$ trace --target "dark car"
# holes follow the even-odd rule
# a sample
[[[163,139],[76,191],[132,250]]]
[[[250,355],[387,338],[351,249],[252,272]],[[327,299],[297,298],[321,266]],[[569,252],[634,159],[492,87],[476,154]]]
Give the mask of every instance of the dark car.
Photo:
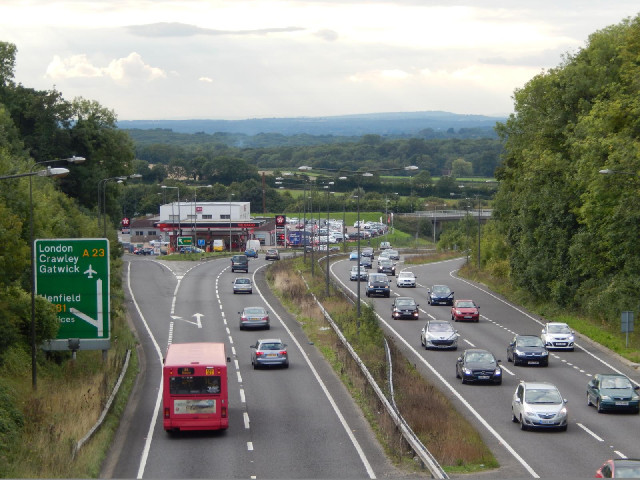
[[[251,355],[251,362],[254,369],[264,366],[281,366],[285,368],[289,368],[289,359],[287,349],[286,350],[287,345],[283,343],[280,339],[260,339],[255,344],[250,346],[252,350]]]
[[[366,290],[366,297],[377,296],[383,296],[389,298],[390,296],[390,283],[388,278],[386,274],[373,273],[368,275]]]
[[[636,414],[640,412],[640,397],[638,393],[639,386],[633,385],[629,378],[621,374],[597,374],[587,383],[587,403],[589,406],[594,405],[599,413],[607,411],[629,411]]]
[[[375,258],[374,257],[374,249],[371,247],[366,247],[362,249],[361,254],[362,257],[368,257],[371,259]]]
[[[372,267],[372,261],[370,257],[368,257],[362,256],[360,259],[360,265],[366,269],[371,269]]]
[[[502,370],[499,364],[500,360],[497,360],[493,354],[487,350],[477,349],[466,349],[461,356],[457,358],[456,367],[456,377],[461,379],[462,383],[473,382],[490,382],[498,385],[502,383]]]
[[[389,249],[391,250],[387,250],[388,254],[388,258],[392,259],[390,260],[395,260],[399,261],[400,260],[400,256],[398,251],[394,249]]]
[[[377,266],[378,273],[383,273],[388,275],[395,276],[396,270],[396,266],[392,260],[383,258],[378,260],[378,268]]]
[[[280,258],[279,251],[276,249],[268,249],[266,252],[265,256],[265,260],[279,260]]]
[[[431,305],[449,305],[453,306],[454,298],[454,292],[452,292],[448,286],[444,285],[434,285],[427,290],[428,302]]]
[[[248,268],[249,260],[246,255],[234,255],[231,259],[231,272],[239,271],[243,271],[248,273]]]
[[[608,460],[596,471],[595,478],[640,478],[640,459],[632,459],[627,458],[623,459],[612,459]]]
[[[419,319],[419,306],[412,297],[397,297],[393,299],[391,310],[393,319]]]
[[[527,365],[533,365],[548,366],[549,357],[548,352],[542,340],[538,336],[532,335],[515,335],[507,348],[507,362],[513,361],[515,366],[522,364]]]
[[[479,322],[479,306],[477,306],[473,300],[455,300],[451,310],[451,319],[456,322],[461,321],[466,321]]]

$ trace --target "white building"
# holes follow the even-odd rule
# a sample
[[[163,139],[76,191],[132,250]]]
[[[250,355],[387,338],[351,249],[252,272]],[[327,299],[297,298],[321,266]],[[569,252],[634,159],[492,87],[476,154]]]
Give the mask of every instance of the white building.
[[[184,245],[194,245],[204,248],[210,247],[215,239],[223,239],[228,250],[230,242],[234,249],[242,248],[248,239],[252,237],[255,229],[261,226],[263,222],[251,218],[250,202],[175,202],[161,205],[159,218],[155,225],[163,234],[165,239],[174,249]]]

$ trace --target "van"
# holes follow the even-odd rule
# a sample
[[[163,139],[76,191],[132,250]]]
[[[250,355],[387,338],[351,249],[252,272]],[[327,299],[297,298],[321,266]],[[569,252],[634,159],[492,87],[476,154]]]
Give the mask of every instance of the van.
[[[224,251],[225,248],[223,240],[219,239],[215,239],[214,241],[213,239],[213,250],[214,252],[219,251]]]
[[[389,298],[390,296],[390,283],[388,278],[386,274],[374,273],[370,273],[368,276],[366,290],[366,297],[377,296],[378,295]]]
[[[231,259],[231,272],[239,271],[243,271],[247,273],[249,268],[248,263],[249,265],[249,258],[245,255],[234,255]]]
[[[257,252],[260,250],[261,246],[260,241],[255,239],[251,240],[248,240],[246,246],[245,250],[249,250],[251,249]]]

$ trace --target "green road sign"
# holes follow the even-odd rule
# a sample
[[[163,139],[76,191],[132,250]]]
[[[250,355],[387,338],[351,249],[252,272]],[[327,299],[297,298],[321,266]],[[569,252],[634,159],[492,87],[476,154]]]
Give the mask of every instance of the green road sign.
[[[179,237],[177,238],[178,244],[177,242],[178,247],[183,246],[190,246],[193,244],[192,239],[192,237],[188,236],[190,237]]]
[[[107,239],[99,239],[39,239],[34,241],[34,264],[36,269],[35,292],[48,300],[55,305],[60,326],[57,338],[46,342],[44,349],[59,350],[68,349],[71,343],[69,339],[80,339],[80,346],[73,349],[109,349],[110,331],[110,283],[109,244]]]

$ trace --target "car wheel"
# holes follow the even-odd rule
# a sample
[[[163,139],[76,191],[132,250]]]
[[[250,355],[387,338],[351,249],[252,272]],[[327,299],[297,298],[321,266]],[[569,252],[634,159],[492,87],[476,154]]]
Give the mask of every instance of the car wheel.
[[[604,412],[604,409],[602,408],[600,399],[599,398],[596,402],[596,408],[599,414]]]
[[[507,362],[512,362],[512,360],[507,351]]]
[[[567,431],[568,425],[565,425],[559,428],[561,429],[558,430],[563,431]]]
[[[518,423],[518,419],[515,415],[513,411],[513,408],[512,410],[512,422],[514,423]]]
[[[252,290],[251,290],[247,293],[252,294]]]
[[[476,323],[480,322],[479,321],[479,318],[475,320]]]
[[[233,291],[234,296],[237,292],[235,291]]]
[[[284,364],[283,365],[284,368],[289,368],[289,364],[288,362]]]
[[[462,384],[466,384],[467,382],[467,381],[464,377],[463,375],[461,378],[461,382]]]
[[[252,363],[254,371],[255,370],[259,369],[258,368],[258,364],[256,363]]]
[[[456,378],[461,378],[461,377],[459,373],[457,367],[456,369]]]
[[[520,416],[520,427],[522,431],[526,431],[528,428],[525,424],[523,420],[522,416]]]
[[[502,383],[502,379],[501,379],[496,382],[494,383],[497,385],[501,385]]]
[[[270,326],[268,323],[265,328],[266,330],[270,330]]]
[[[593,406],[593,402],[592,404],[589,394],[587,392],[587,406]]]

